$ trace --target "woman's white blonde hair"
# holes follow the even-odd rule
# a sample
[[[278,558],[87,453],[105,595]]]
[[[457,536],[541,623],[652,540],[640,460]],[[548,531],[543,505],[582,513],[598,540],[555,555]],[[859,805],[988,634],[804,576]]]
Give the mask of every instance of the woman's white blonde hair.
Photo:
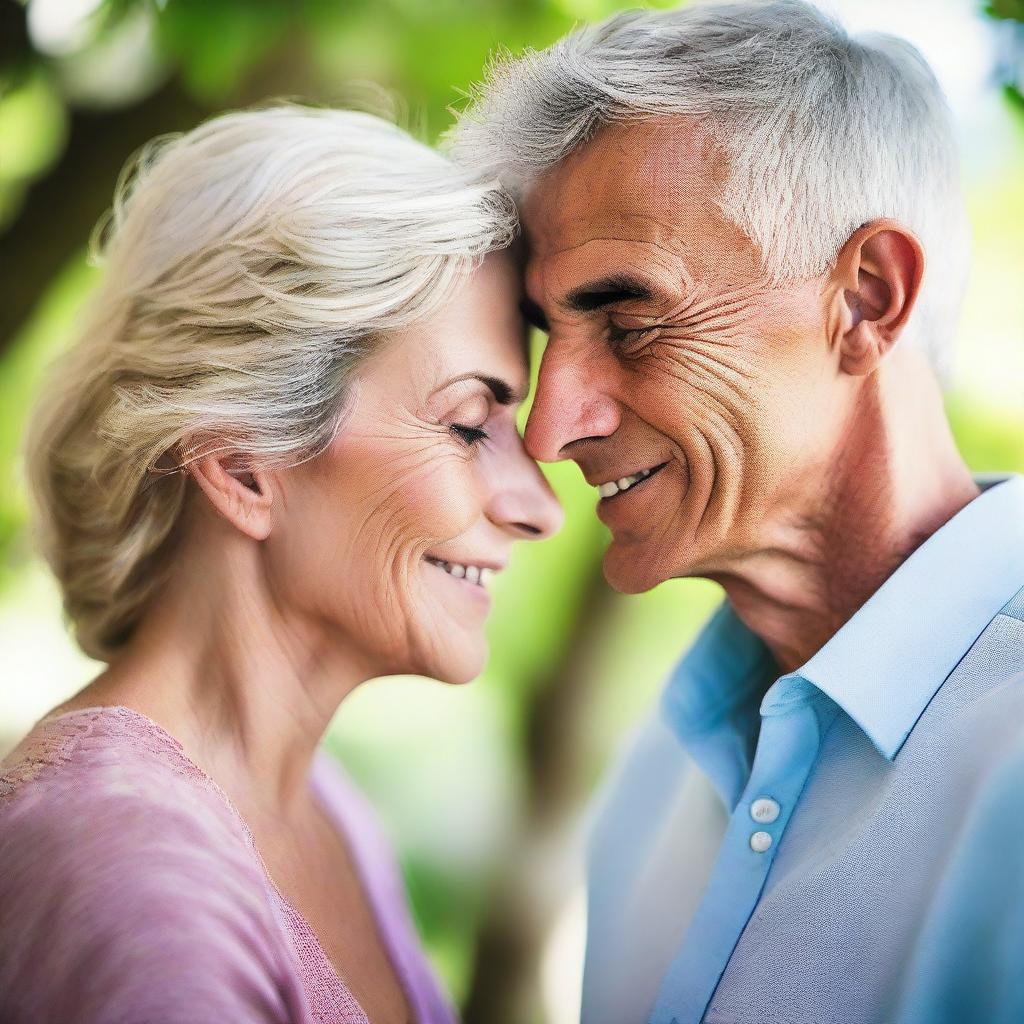
[[[153,139],[128,163],[117,185],[112,208],[94,236],[94,251],[106,268],[74,344],[52,367],[29,425],[26,460],[40,544],[62,588],[64,606],[83,651],[105,661],[129,640],[151,597],[167,578],[185,504],[189,461],[210,440],[255,465],[282,466],[313,457],[333,440],[343,413],[353,367],[383,336],[427,317],[490,252],[510,244],[516,223],[512,204],[498,187],[461,170],[390,122],[366,113],[285,104],[218,116],[186,134]]]

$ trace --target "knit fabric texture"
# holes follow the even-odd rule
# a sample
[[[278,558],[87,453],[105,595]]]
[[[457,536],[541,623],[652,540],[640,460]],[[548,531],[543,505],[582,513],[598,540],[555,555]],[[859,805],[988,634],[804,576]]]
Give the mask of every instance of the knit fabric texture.
[[[43,719],[0,764],[0,1019],[9,1024],[297,1024],[366,1024],[368,1018],[335,970],[303,917],[283,898],[264,867],[250,830],[220,787],[185,755],[180,743],[148,717],[122,706],[79,710]],[[418,1024],[453,1024],[454,1015],[422,955],[393,856],[369,806],[334,761],[321,751],[316,756],[309,780],[315,796],[348,845],[387,949]]]

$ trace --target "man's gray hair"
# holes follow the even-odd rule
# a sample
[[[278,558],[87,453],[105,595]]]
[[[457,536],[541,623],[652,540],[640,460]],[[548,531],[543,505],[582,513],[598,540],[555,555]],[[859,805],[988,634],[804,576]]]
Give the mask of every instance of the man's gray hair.
[[[627,11],[573,32],[546,50],[498,60],[446,141],[456,159],[501,180],[520,198],[541,173],[557,164],[607,122],[688,115],[697,117],[724,150],[730,167],[719,202],[725,216],[738,225],[759,247],[767,274],[777,284],[813,278],[831,268],[841,247],[858,227],[878,217],[892,217],[917,233],[928,261],[919,302],[906,333],[926,350],[940,376],[946,377],[953,334],[968,264],[969,232],[960,189],[957,157],[948,107],[935,77],[918,51],[903,39],[875,32],[851,37],[834,19],[803,0],[731,0],[721,3],[698,3],[671,11]]]

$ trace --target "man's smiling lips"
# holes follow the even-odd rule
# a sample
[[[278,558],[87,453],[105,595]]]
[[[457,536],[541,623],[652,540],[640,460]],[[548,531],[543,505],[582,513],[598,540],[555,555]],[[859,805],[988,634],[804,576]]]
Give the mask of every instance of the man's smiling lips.
[[[638,525],[638,517],[648,518],[651,508],[650,502],[643,498],[632,498],[634,492],[646,493],[648,488],[657,488],[660,484],[651,482],[664,476],[662,471],[668,466],[669,462],[662,462],[644,470],[635,471],[614,481],[605,482],[616,488],[612,494],[610,486],[599,487],[600,498],[596,507],[597,517],[614,532],[620,527],[628,531]],[[619,483],[626,483],[624,490],[620,488]]]
[[[651,467],[633,472],[604,482],[595,484],[597,486],[602,503],[613,499],[621,494],[630,492],[658,473],[666,466],[668,462],[662,462]]]

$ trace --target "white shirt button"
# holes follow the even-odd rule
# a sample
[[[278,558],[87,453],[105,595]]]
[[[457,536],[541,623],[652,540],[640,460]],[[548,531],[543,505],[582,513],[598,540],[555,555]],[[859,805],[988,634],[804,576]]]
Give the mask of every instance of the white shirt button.
[[[750,814],[753,820],[759,823],[767,824],[775,821],[779,816],[781,809],[779,803],[771,798],[763,797],[753,801],[750,808]]]
[[[757,831],[752,834],[750,838],[750,846],[753,851],[758,853],[762,853],[768,850],[771,846],[773,842],[772,836],[767,832],[763,831]]]

